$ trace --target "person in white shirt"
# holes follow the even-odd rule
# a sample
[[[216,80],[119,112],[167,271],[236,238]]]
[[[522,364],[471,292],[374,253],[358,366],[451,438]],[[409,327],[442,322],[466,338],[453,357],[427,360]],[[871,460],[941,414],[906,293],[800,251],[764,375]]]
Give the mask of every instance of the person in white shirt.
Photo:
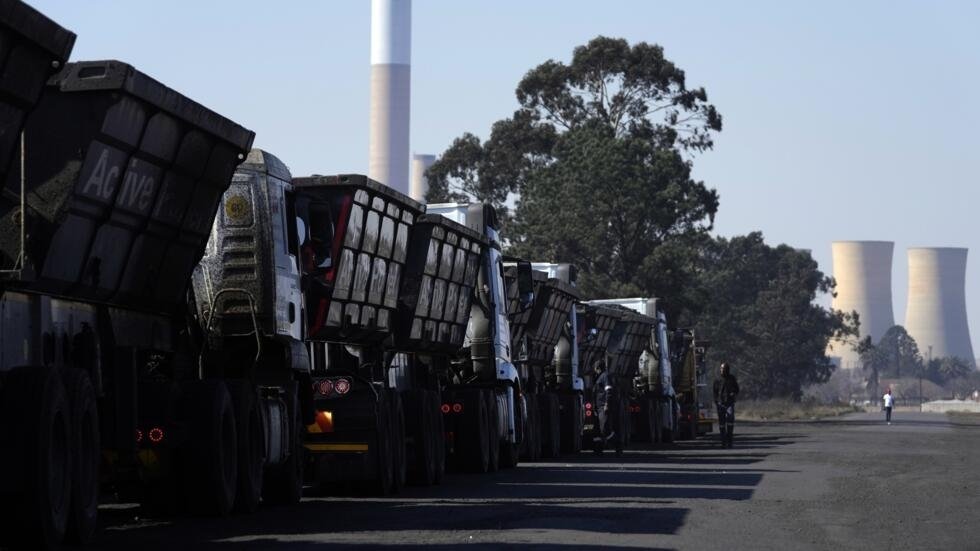
[[[890,425],[892,410],[894,403],[894,399],[891,393],[891,389],[889,387],[883,397],[883,401],[884,409],[886,416],[886,423]]]

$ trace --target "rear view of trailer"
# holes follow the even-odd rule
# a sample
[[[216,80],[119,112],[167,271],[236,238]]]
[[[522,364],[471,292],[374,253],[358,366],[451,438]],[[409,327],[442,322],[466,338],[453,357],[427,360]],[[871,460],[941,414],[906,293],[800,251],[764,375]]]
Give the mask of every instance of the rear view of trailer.
[[[121,484],[176,471],[174,451],[193,439],[200,424],[184,426],[175,381],[197,378],[180,333],[186,310],[184,296],[191,270],[201,255],[218,201],[240,159],[254,135],[123,63],[112,61],[67,64],[41,88],[39,102],[25,122],[20,168],[8,170],[0,212],[0,256],[6,269],[3,290],[2,418],[26,420],[13,426],[3,422],[4,443],[14,443],[3,456],[14,463],[1,471],[47,473],[18,478],[14,485],[3,484],[5,496],[32,496],[30,507],[17,507],[5,520],[16,519],[17,533],[28,541],[56,543],[66,534],[76,541],[88,540],[95,528],[100,462],[110,460],[112,480]],[[210,473],[193,459],[209,452],[185,454],[189,502],[211,504],[210,486],[222,473]],[[3,87],[15,72],[8,58]],[[51,461],[30,459],[39,453]]]

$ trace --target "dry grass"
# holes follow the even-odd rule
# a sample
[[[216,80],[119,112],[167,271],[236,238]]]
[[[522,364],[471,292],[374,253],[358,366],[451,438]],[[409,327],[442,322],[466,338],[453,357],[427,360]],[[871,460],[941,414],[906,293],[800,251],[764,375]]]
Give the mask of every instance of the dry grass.
[[[953,424],[975,426],[980,425],[980,413],[960,411],[948,411],[947,415]]]
[[[795,402],[790,400],[774,399],[762,401],[750,401],[738,402],[736,409],[736,419],[764,421],[768,420],[785,421],[792,420],[813,420],[838,416],[862,410],[856,407],[846,404],[822,404],[812,401]]]

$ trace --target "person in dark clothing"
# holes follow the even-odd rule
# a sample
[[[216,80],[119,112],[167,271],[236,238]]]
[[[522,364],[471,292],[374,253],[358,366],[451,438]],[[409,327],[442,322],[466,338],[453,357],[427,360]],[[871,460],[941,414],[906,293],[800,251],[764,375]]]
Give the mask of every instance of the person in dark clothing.
[[[600,362],[595,365],[595,377],[593,387],[595,395],[594,402],[599,421],[600,433],[601,447],[605,447],[605,443],[612,441],[618,454],[622,454],[622,439],[616,428],[619,422],[619,401],[610,376],[606,371],[604,363]]]
[[[713,392],[714,400],[717,408],[719,429],[721,435],[723,447],[731,448],[733,444],[734,416],[734,407],[739,391],[737,379],[731,373],[729,364],[723,362],[720,367],[720,376],[714,381]]]

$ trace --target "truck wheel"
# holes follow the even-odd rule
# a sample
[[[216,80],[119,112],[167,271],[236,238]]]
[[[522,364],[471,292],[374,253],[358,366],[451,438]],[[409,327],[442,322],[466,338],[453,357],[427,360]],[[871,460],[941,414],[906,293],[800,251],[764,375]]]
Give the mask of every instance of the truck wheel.
[[[375,462],[376,470],[375,478],[372,482],[373,494],[385,496],[391,492],[394,473],[392,455],[392,448],[391,411],[387,393],[383,391],[381,402],[377,404],[376,429]]]
[[[642,404],[645,422],[647,426],[644,435],[650,443],[656,443],[656,418],[655,414],[656,402],[648,396]]]
[[[517,443],[512,443],[507,439],[502,439],[500,445],[500,457],[499,461],[501,468],[513,468],[518,465],[521,455],[522,442],[527,431],[524,425],[525,411],[522,402],[519,398],[515,400],[514,417],[515,415],[514,423]]]
[[[303,445],[305,430],[301,417],[297,384],[294,380],[285,386],[285,398],[287,413],[290,417],[291,421],[289,425],[292,431],[289,437],[290,454],[282,464],[269,466],[265,469],[263,481],[262,499],[266,504],[277,505],[289,505],[299,503],[302,497],[304,477],[303,472],[305,455]]]
[[[582,447],[582,408],[579,396],[575,394],[563,395],[559,396],[560,409],[559,413],[560,417],[560,427],[561,431],[560,440],[560,449],[561,453],[577,453],[581,451]]]
[[[251,513],[257,510],[261,498],[265,457],[265,439],[263,423],[257,400],[256,390],[250,382],[243,380],[231,380],[226,383],[230,392],[237,422],[236,431],[238,443],[237,456],[238,470],[236,496],[234,507],[237,512]]]
[[[444,419],[440,409],[441,403],[441,394],[437,391],[426,392],[428,403],[427,409],[432,413],[431,422],[431,432],[434,437],[433,458],[433,484],[441,484],[446,468],[446,448]]]
[[[191,381],[184,384],[182,404],[184,426],[188,429],[188,438],[181,450],[181,473],[185,502],[190,512],[203,515],[225,516],[230,513],[236,497],[238,444],[234,408],[227,387],[223,381],[207,380],[203,381]]]
[[[559,407],[557,396],[552,393],[545,393],[540,396],[541,399],[539,403],[541,438],[541,456],[545,458],[555,458],[559,456],[560,452],[560,430]]]
[[[392,493],[398,493],[405,485],[407,476],[406,459],[405,417],[400,393],[392,390],[390,403],[391,419],[392,465]]]
[[[457,433],[456,438],[461,443],[464,460],[464,468],[469,471],[479,473],[487,473],[489,461],[489,439],[487,435],[487,418],[486,403],[481,390],[472,390],[462,394],[464,411],[463,410],[465,432],[461,434]]]
[[[95,392],[87,373],[80,369],[66,369],[64,373],[65,386],[71,413],[70,420],[71,441],[73,453],[71,503],[67,528],[67,541],[81,545],[90,542],[96,530],[99,495],[99,469],[101,456],[99,422]]]
[[[68,524],[72,490],[72,448],[70,435],[69,408],[61,378],[55,369],[46,367],[20,367],[7,373],[0,395],[0,445],[4,446],[0,459],[0,476],[5,478],[0,497],[0,543],[16,546],[49,548],[60,545],[64,538]]]
[[[525,395],[527,403],[527,415],[528,421],[525,433],[525,442],[524,451],[522,458],[528,461],[536,461],[540,459],[541,453],[541,440],[540,415],[538,395],[534,394]]]
[[[488,448],[488,472],[495,472],[499,470],[500,448],[500,440],[497,402],[494,390],[490,390],[483,392],[485,400],[487,404],[487,426]]]
[[[404,393],[403,405],[405,413],[406,429],[406,435],[411,438],[411,448],[407,450],[408,482],[412,484],[426,486],[434,483],[435,473],[435,439],[432,406],[428,391],[422,390],[410,390]]]

